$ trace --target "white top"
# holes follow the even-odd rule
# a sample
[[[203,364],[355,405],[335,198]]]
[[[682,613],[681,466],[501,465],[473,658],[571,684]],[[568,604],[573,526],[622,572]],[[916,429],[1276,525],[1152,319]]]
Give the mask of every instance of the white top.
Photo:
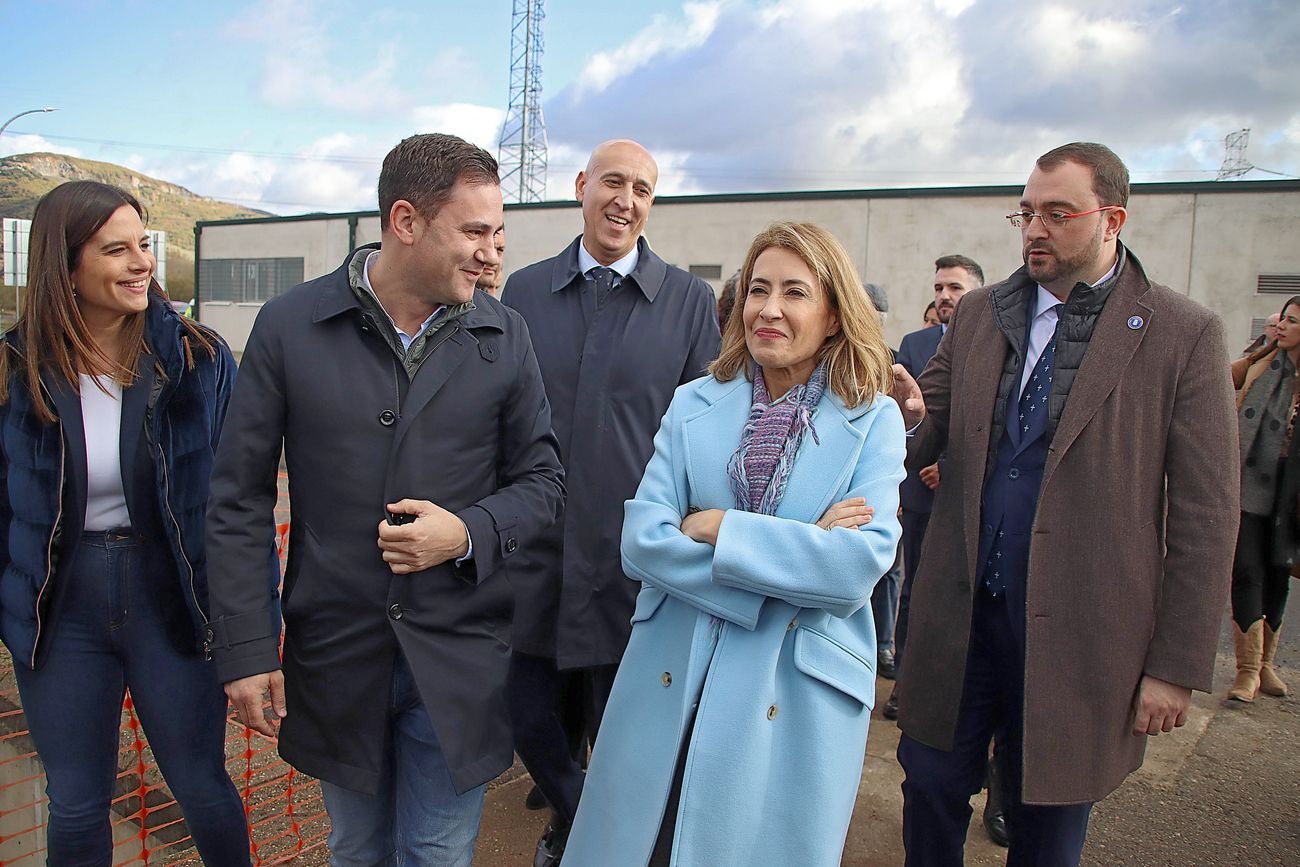
[[[123,487],[120,447],[122,388],[112,377],[81,374],[79,378],[87,462],[87,496],[84,529],[93,532],[129,526],[131,522]]]

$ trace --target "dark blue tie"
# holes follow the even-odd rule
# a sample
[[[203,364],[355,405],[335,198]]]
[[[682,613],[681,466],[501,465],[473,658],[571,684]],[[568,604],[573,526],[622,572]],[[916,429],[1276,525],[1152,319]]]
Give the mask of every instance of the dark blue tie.
[[[1054,356],[1056,345],[1056,332],[1044,348],[1026,384],[1018,405],[1019,443],[1033,442],[1045,429],[1047,418],[1047,404],[1050,393],[1054,367]]]
[[[615,287],[619,277],[618,273],[611,268],[602,266],[598,266],[588,271],[588,277],[594,282],[596,290],[596,308],[601,307]]]

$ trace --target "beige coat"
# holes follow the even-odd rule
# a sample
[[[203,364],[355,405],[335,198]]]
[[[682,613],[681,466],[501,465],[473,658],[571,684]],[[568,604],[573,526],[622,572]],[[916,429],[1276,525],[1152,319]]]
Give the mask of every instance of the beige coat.
[[[1024,702],[1024,801],[1035,805],[1100,801],[1142,763],[1147,736],[1132,734],[1132,703],[1143,674],[1209,692],[1239,515],[1237,428],[1222,327],[1216,316],[1186,297],[1148,281],[1135,257],[1131,256],[1097,323],[1049,450],[1032,538],[1026,599],[1026,650]],[[912,593],[907,660],[902,676],[901,727],[910,737],[939,749],[950,749],[960,705],[976,580],[981,498],[996,391],[1009,343],[992,320],[989,286],[965,295],[935,357],[920,379],[929,414],[909,446],[908,464],[926,465],[946,449],[945,467]]]

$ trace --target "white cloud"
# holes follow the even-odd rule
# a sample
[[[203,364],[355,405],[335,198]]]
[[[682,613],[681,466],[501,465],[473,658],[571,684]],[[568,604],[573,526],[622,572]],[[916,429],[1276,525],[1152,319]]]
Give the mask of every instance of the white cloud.
[[[686,4],[678,15],[659,18],[626,43],[594,57],[577,81],[553,93],[545,107],[552,150],[563,147],[585,154],[595,143],[612,136],[635,137],[659,157],[672,152],[681,188],[714,191],[960,184],[1020,183],[1036,155],[1071,139],[1104,141],[1127,159],[1137,180],[1213,178],[1223,157],[1223,136],[1236,128],[1252,127],[1251,161],[1274,171],[1300,173],[1300,61],[1293,46],[1300,37],[1300,15],[1276,15],[1273,0],[1212,0],[1191,6],[1168,0],[1050,0],[1039,6],[964,0],[722,0],[702,8]]]
[[[7,131],[0,139],[0,157],[23,153],[50,152],[63,154],[71,156],[82,156],[81,152],[75,148],[65,145],[55,144],[39,135],[33,134],[18,134]]]
[[[723,2],[687,2],[683,8],[683,20],[675,20],[662,16],[655,16],[652,23],[614,50],[594,53],[578,76],[577,88],[579,93],[601,92],[616,80],[631,75],[660,56],[685,53],[702,45],[712,33],[717,22]]]
[[[472,68],[473,56],[455,47],[435,55],[422,72],[405,65],[398,33],[389,35],[382,28],[380,19],[359,14],[355,6],[322,0],[269,0],[253,5],[225,25],[226,35],[265,46],[256,94],[271,106],[288,109],[324,108],[338,113],[367,116],[383,116],[410,110],[417,103],[416,89],[424,82],[450,70]],[[342,44],[333,36],[337,33],[347,34],[351,41]]]
[[[506,112],[493,107],[463,103],[454,103],[445,105],[423,106],[412,109],[413,133],[441,132],[456,135],[487,150],[495,156],[497,149],[497,143]]]

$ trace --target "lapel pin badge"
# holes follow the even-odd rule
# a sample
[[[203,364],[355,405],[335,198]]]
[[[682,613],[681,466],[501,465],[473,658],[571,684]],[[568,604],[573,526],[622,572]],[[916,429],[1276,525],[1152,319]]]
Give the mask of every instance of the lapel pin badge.
[[[1135,331],[1141,329],[1144,324],[1144,320],[1141,316],[1133,315],[1127,321],[1128,328]]]

